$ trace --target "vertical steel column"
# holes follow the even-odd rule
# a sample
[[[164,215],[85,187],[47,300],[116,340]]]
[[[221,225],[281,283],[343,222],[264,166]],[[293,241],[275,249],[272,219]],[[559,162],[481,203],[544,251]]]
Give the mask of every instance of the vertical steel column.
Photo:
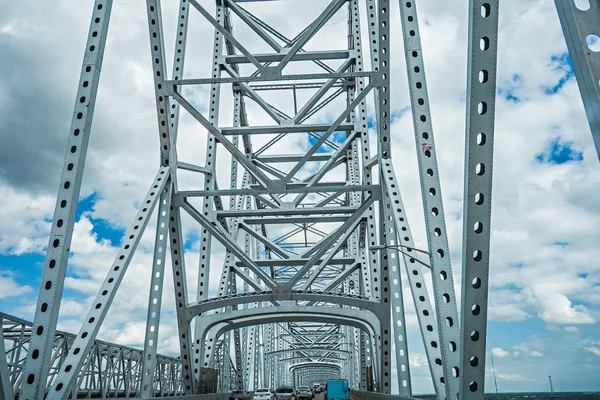
[[[367,17],[370,42],[370,56],[374,72],[379,70],[379,27],[377,22],[379,6],[372,0],[367,0]],[[362,136],[361,157],[363,161],[363,178],[364,184],[372,183],[371,170],[364,166],[370,155],[369,139],[366,102],[362,101],[357,114],[362,124]],[[366,295],[377,299],[381,298],[380,272],[379,254],[375,251],[369,251],[368,256],[368,262],[370,266],[370,281],[364,282]],[[370,347],[371,340],[366,332],[360,332],[360,357],[361,379],[361,390],[367,390],[367,366],[373,366],[373,358]],[[359,9],[358,2],[353,0],[352,4],[354,43],[354,48],[361,54],[361,42]],[[375,218],[374,206],[370,206],[366,227],[367,239],[370,247],[375,246],[377,234],[373,222]],[[379,96],[382,90],[381,86],[375,92],[375,103],[379,120],[381,120]],[[364,79],[357,79],[357,94],[364,90]],[[363,71],[362,57],[356,61],[355,71]],[[378,143],[377,158],[382,156],[381,139]],[[371,289],[367,288],[370,283]]]
[[[459,350],[455,348],[459,341],[459,331],[457,307],[441,190],[431,115],[419,29],[416,0],[407,1],[399,0],[404,43],[404,47],[415,138],[417,149],[417,156],[429,251],[431,255],[430,260],[436,313],[437,317],[444,374],[443,378],[448,399],[454,399],[458,391],[458,376],[452,373],[453,369],[458,367],[460,361]],[[407,245],[400,237],[399,244]]]
[[[160,0],[146,0],[154,80],[160,143],[161,147],[161,165],[177,167],[176,150],[176,132],[178,121],[178,106],[170,102],[168,97],[164,95],[166,72],[166,65]],[[181,352],[183,385],[186,395],[195,392],[192,384],[190,327],[181,314],[187,304],[187,288],[182,245],[183,241],[179,208],[170,206],[169,229],[171,256],[172,262],[178,324],[178,334]],[[176,45],[176,50],[174,62],[174,78],[182,77],[185,46],[187,10],[180,10],[178,32],[179,39]],[[176,172],[172,170],[173,195],[177,190]]]
[[[243,371],[244,381],[246,385],[245,389],[248,390],[249,385],[251,378],[251,367],[254,360],[254,354],[252,346],[253,344],[254,328],[256,327],[253,326],[244,328],[244,336],[243,334],[244,340],[242,341],[243,345],[242,353],[246,358],[243,364]]]
[[[365,337],[366,333],[361,331],[359,333],[360,338],[359,342],[360,358],[360,364],[361,376],[360,389],[366,392],[367,388],[367,368],[369,364],[367,358],[367,345]]]
[[[271,363],[270,358],[267,358],[267,354],[271,351],[270,330],[270,324],[266,324],[268,325],[263,325],[263,338],[262,336],[263,344],[263,353],[261,354],[262,358],[263,368],[263,380],[261,383],[261,385],[272,388],[272,384],[270,374],[270,367]]]
[[[72,120],[67,143],[67,147],[59,187],[37,304],[32,328],[35,332],[31,338],[24,374],[24,380],[20,398],[25,399],[37,399],[45,396],[45,387],[50,367],[50,360],[56,328],[77,208],[95,105],[112,6],[112,0],[97,0],[94,4]]]
[[[257,328],[258,337],[256,338],[257,344],[255,352],[254,375],[255,373],[254,382],[254,389],[264,387],[266,382],[265,375],[265,336],[264,331],[265,325],[259,325]]]
[[[266,378],[265,383],[266,383],[268,378],[269,387],[273,388],[275,387],[274,378],[274,357],[270,357],[266,365],[265,374]],[[273,328],[273,324],[267,324],[267,334],[266,355],[275,350],[274,347]]]
[[[378,143],[379,155],[386,159],[391,157],[390,136],[391,107],[390,102],[390,67],[389,63],[390,59],[390,40],[389,13],[390,15],[389,2],[386,0],[382,0],[377,3],[377,11],[367,9],[367,13],[377,15],[377,22],[376,26],[370,25],[370,36],[377,35],[377,43],[371,42],[371,54],[373,62],[373,70],[380,73],[381,83],[377,90],[376,103],[376,108],[378,132]],[[373,21],[372,16],[369,20]]]
[[[463,274],[462,295],[461,348],[463,353],[460,368],[460,399],[469,400],[483,399],[484,393],[489,263],[493,154],[494,124],[496,88],[498,20],[499,0],[470,0],[468,65],[467,96],[464,209],[463,214]]]
[[[244,390],[242,354],[240,335],[240,329],[235,329],[233,333],[234,337],[234,349],[236,365],[236,390]],[[238,127],[242,125],[241,117],[242,113],[242,95],[241,91],[234,91],[234,127]],[[238,174],[238,162],[233,156],[231,160],[230,188],[234,190],[237,186]],[[237,275],[231,273],[232,285],[232,294],[237,294]],[[236,196],[230,196],[230,209],[236,208]],[[239,227],[237,218],[231,226],[230,231],[235,230],[237,235]],[[237,203],[237,208],[241,210],[244,205],[244,197],[242,196]],[[239,136],[234,136],[233,144],[237,147],[239,140]],[[245,251],[250,257],[250,252],[248,246],[247,245]],[[226,21],[229,21],[228,11],[227,10]],[[247,292],[247,283],[243,282]],[[237,306],[233,308],[238,309]]]
[[[230,332],[232,331],[227,331],[223,337],[222,355],[223,369],[222,374],[223,372],[222,388],[221,392],[227,392],[231,391],[231,369],[230,346],[231,339]]]
[[[379,256],[378,252],[365,250],[365,254],[363,266],[363,277],[365,296],[370,297],[379,298]],[[367,103],[365,98],[359,105],[356,119],[360,122],[362,146],[361,147],[361,156],[363,168],[363,184],[370,185],[373,181],[370,169],[364,165],[370,156]],[[360,26],[360,9],[358,0],[352,0],[353,32],[354,39],[353,43],[353,47],[357,53],[362,57],[357,58],[355,66],[353,67],[356,72],[364,72],[361,29]],[[369,209],[367,217],[366,232],[361,229],[361,233],[366,233],[366,239],[369,248],[376,245],[377,234],[375,226],[375,209],[373,204]],[[367,18],[369,25],[369,31],[370,43],[376,47],[378,39],[374,29],[377,25],[376,15],[374,11],[375,4],[375,0],[367,0]],[[356,93],[359,94],[365,87],[364,79],[360,78],[357,81]],[[376,52],[371,51],[370,57],[374,67],[377,62],[374,55]],[[363,245],[363,235],[361,235],[360,242]],[[377,157],[380,157],[379,149],[378,145]]]
[[[412,392],[410,376],[410,369],[408,351],[406,336],[406,329],[402,285],[399,260],[399,255],[394,248],[388,248],[384,254],[382,264],[387,263],[390,272],[389,277],[390,282],[391,302],[390,301],[394,337],[397,375],[399,391],[399,395],[403,397],[412,397]],[[395,246],[398,241],[398,235],[395,226],[390,198],[384,194],[382,203],[380,219],[382,223],[382,242],[387,246]],[[380,180],[382,182],[386,182],[382,173]],[[384,190],[386,185],[381,185]]]
[[[178,334],[180,346],[181,358],[181,377],[184,393],[191,394],[195,392],[195,388],[193,382],[193,377],[191,359],[191,332],[190,325],[184,315],[185,307],[188,303],[187,296],[187,284],[183,244],[184,242],[181,221],[180,208],[176,207],[171,204],[169,222],[169,232],[174,291],[178,324]],[[174,192],[177,192],[177,182],[173,181]]]
[[[251,351],[253,355],[253,361],[251,367],[252,367],[253,381],[252,379],[253,385],[252,390],[255,390],[260,387],[259,384],[261,367],[260,369],[260,356],[259,358],[260,343],[259,339],[262,325],[259,325],[254,328],[255,332],[254,337],[252,342]],[[247,382],[247,390],[249,390],[250,377],[248,377]]]
[[[274,382],[273,386],[282,384],[282,381],[280,379],[279,356],[275,355],[275,356],[271,357],[272,363],[272,370],[271,372],[273,377],[272,378]],[[273,324],[273,347],[272,345],[273,351],[280,350],[279,341],[280,334],[279,329],[279,324]]]
[[[362,383],[363,371],[361,362],[360,345],[359,332],[357,328],[352,328],[353,334],[354,354],[355,356],[353,362],[355,371],[354,376],[355,384],[354,388],[365,390],[362,387]]]
[[[199,368],[196,369],[196,381],[184,378],[190,373],[183,373],[191,370],[191,359],[192,341],[190,335],[190,326],[179,317],[184,307],[187,303],[187,285],[181,245],[183,239],[181,229],[180,209],[170,204],[169,217],[169,233],[173,275],[176,297],[175,301],[178,318],[178,328],[180,348],[186,350],[182,354],[182,377],[185,381],[184,388],[189,393],[199,381]],[[177,30],[172,74],[175,81],[183,79],[188,26],[189,8],[187,0],[180,0]],[[177,101],[170,101],[171,110],[170,119],[172,147],[172,159],[176,159],[176,148],[179,120],[180,106]],[[176,171],[172,169],[173,179],[172,195],[174,195],[177,189]],[[142,378],[142,392],[144,382]]]
[[[600,2],[593,0],[589,0],[589,8],[585,10],[578,9],[574,1],[555,0],[556,7],[578,84],[598,156],[600,156],[600,66],[600,53],[591,50],[587,43],[588,35],[600,36]]]
[[[359,166],[360,157],[358,148],[360,141],[354,138],[350,147],[346,152],[346,183],[352,185],[360,185],[360,164]],[[354,41],[360,43],[360,37],[355,37],[355,32],[360,34],[360,30],[355,31],[353,8],[353,2],[349,2],[348,7],[348,49],[351,50],[355,48]],[[360,237],[359,234],[361,230],[358,231],[354,230],[350,236],[348,244],[344,250],[346,257],[351,256],[355,259],[358,259],[360,251],[359,241]],[[351,206],[359,206],[362,200],[362,196],[358,191],[350,194],[349,198]],[[347,105],[351,104],[355,97],[356,92],[356,88],[349,85],[347,89]],[[360,117],[360,113],[353,109],[346,121],[355,124]],[[354,130],[346,134],[346,139],[357,132]],[[364,268],[365,272],[370,275],[368,269]],[[361,135],[361,128],[357,134]],[[344,292],[349,288],[347,286]]]
[[[384,195],[390,197],[390,204],[394,205],[391,210],[393,214],[397,232],[402,238],[406,246],[402,252],[405,265],[420,328],[434,386],[438,399],[445,399],[445,392],[442,378],[443,374],[441,354],[439,339],[435,318],[421,269],[417,264],[418,257],[413,252],[414,244],[410,227],[391,160],[382,161],[380,166],[383,177],[383,183],[386,187]]]
[[[249,326],[244,328],[240,328],[241,334],[241,344],[242,352],[246,357],[246,362],[242,363],[243,369],[242,367],[242,372],[244,377],[244,381],[248,382],[248,377],[249,379],[247,368],[250,362],[248,360],[249,353],[248,350],[248,334]],[[244,309],[247,309],[247,304],[243,304]],[[248,285],[244,281],[244,286]]]
[[[203,227],[200,237],[200,251],[197,296],[197,301],[205,300],[208,296],[212,235]],[[205,163],[210,173],[206,174],[204,185],[206,190],[211,190],[215,188],[216,182],[215,172],[217,149],[217,142],[213,134],[207,133],[206,155],[206,159]],[[211,78],[219,78],[221,75],[220,58],[223,53],[224,43],[223,36],[219,31],[215,29],[213,48],[213,60],[211,72]],[[212,84],[210,88],[210,105],[209,122],[214,126],[218,126],[220,94],[221,88],[221,84]],[[203,329],[201,322],[201,317],[197,316],[195,323],[195,340],[197,345],[201,345],[200,352],[196,354],[194,362],[197,365],[203,365],[208,368],[208,365],[202,361],[204,354],[204,343],[199,343]],[[216,12],[216,19],[221,25],[225,19],[224,7],[221,5],[217,5]],[[212,205],[213,201],[210,197],[206,197],[203,202],[202,213],[209,213],[212,209]]]
[[[236,390],[244,390],[243,369],[242,365],[240,343],[240,329],[235,329],[233,333],[234,335],[234,349],[236,365]],[[235,275],[234,278],[235,280]]]
[[[157,216],[157,224],[155,237],[154,250],[148,307],[144,345],[144,353],[141,382],[141,398],[148,398],[154,396],[154,380],[155,372],[161,309],[164,278],[164,267],[166,255],[166,250],[168,242],[167,238],[169,233],[169,214],[171,203],[171,198],[173,185],[168,185],[163,191],[160,198]]]
[[[13,388],[10,379],[9,371],[6,356],[6,352],[4,343],[3,328],[3,319],[0,314],[0,400],[6,399],[7,400],[13,400]]]
[[[389,3],[385,0],[378,3],[377,31],[378,39],[377,45],[370,44],[374,62],[373,69],[380,73],[380,85],[375,96],[378,132],[378,152],[380,156],[386,159],[391,157],[390,136],[391,115],[390,96],[390,48]],[[379,381],[382,385],[377,390],[384,393],[391,393],[391,335],[390,316],[389,309],[390,305],[389,298],[389,270],[386,264],[382,263],[381,274],[382,281],[381,294],[382,305],[386,311],[381,318],[381,336],[379,340],[381,348],[381,355],[380,365],[378,369]],[[377,348],[374,342],[373,349]]]
[[[363,287],[361,295],[378,298],[381,298],[381,285],[380,280],[382,276],[381,272],[382,264],[376,251],[365,254],[364,245],[366,240],[372,246],[376,245],[377,232],[373,223],[375,219],[375,212],[374,205],[370,205],[367,215],[368,220],[365,226],[361,226],[358,242],[360,251],[355,254],[363,259],[361,265]],[[364,162],[370,157],[369,136],[367,122],[367,111],[366,100],[362,100],[356,112],[351,113],[361,135],[360,157],[363,161],[363,184],[372,184],[371,170],[364,166]],[[357,57],[353,70],[357,72],[363,72],[362,41],[360,23],[360,10],[358,0],[352,0],[349,5],[349,35],[352,39],[348,47],[356,51]],[[358,355],[360,370],[360,386],[362,390],[366,390],[366,371],[367,365],[374,365],[373,359],[368,344],[367,333],[356,331],[360,336]],[[355,98],[357,94],[365,89],[364,79],[360,78],[356,82],[356,89],[349,88],[349,102]],[[373,9],[367,13],[371,22],[375,21]],[[355,146],[352,147],[354,157],[351,162],[356,162],[358,155],[354,152]],[[360,205],[361,199],[357,197],[355,205]],[[370,2],[372,7],[374,2]],[[383,307],[387,308],[387,304]]]

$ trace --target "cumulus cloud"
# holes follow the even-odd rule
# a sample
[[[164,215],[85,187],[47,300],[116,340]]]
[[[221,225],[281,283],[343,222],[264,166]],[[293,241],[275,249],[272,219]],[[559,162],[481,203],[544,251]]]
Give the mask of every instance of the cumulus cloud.
[[[510,354],[510,353],[502,348],[496,347],[491,350],[492,355],[493,355],[498,358],[505,358],[511,355]]]
[[[584,350],[588,351],[598,356],[600,356],[600,347],[592,346],[588,347],[584,347]]]
[[[545,322],[561,324],[591,324],[597,321],[591,314],[589,309],[583,305],[573,305],[566,295],[558,293],[550,293],[544,291],[536,293],[535,298],[536,302],[540,303],[542,310],[538,312],[538,316]]]
[[[49,194],[38,195],[4,184],[0,177],[0,196],[3,200],[3,205],[0,209],[0,246],[0,254],[11,254],[18,255],[41,252],[47,244],[50,225],[48,221],[51,217],[55,201],[55,197]]]
[[[523,382],[536,382],[537,380],[533,378],[524,375],[511,373],[497,373],[497,377],[500,379],[508,381]]]
[[[4,271],[0,270],[0,299],[21,295],[33,292],[33,290],[30,286],[22,285],[18,284],[15,280],[12,273],[9,271]]]

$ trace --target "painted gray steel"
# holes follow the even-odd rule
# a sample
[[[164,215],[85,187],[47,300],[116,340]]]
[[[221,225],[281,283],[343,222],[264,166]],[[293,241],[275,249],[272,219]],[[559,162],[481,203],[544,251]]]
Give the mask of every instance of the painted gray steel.
[[[291,39],[246,9],[246,4],[262,0],[216,0],[214,16],[198,0],[180,0],[172,74],[168,78],[160,0],[146,0],[160,158],[158,171],[77,336],[55,331],[107,34],[112,0],[95,0],[35,316],[32,324],[1,314],[0,348],[8,357],[0,360],[1,397],[30,399],[79,397],[139,397],[193,395],[202,391],[207,368],[220,371],[216,383],[220,394],[204,395],[207,399],[224,399],[224,393],[285,385],[310,385],[325,378],[348,378],[354,400],[383,398],[392,391],[392,379],[397,379],[401,397],[412,397],[409,350],[406,341],[405,296],[412,297],[437,398],[441,400],[483,400],[484,386],[499,0],[469,0],[469,33],[461,321],[459,321],[437,160],[440,149],[435,145],[415,0],[399,2],[399,6],[428,249],[416,249],[393,163],[390,52],[402,51],[390,34],[390,0],[331,0],[323,2],[321,12]],[[148,267],[150,284],[143,351],[95,340],[141,237],[156,207],[157,219],[152,266]],[[598,54],[588,51],[585,37],[594,31],[600,11],[599,1],[590,1],[590,10],[578,10],[573,2],[555,1],[597,149],[600,148],[598,110],[600,104]],[[210,73],[205,76],[184,75],[190,13],[214,28]],[[179,358],[164,357],[157,353],[167,250],[173,275]],[[177,153],[180,113],[187,112],[207,150],[204,158],[181,161]],[[327,51],[311,49],[311,43],[338,14],[348,22],[340,30],[343,45]],[[197,224],[199,265],[186,266],[182,218]],[[233,22],[246,25],[271,52],[252,52],[234,29]],[[206,113],[198,109],[189,93],[207,84],[210,104]],[[189,297],[188,268],[197,268],[199,281]],[[431,272],[433,300],[429,295],[425,273]],[[401,268],[406,270],[408,292],[403,289]],[[193,185],[179,177],[188,174],[197,177]],[[231,118],[220,117],[231,102]],[[305,149],[293,144],[306,138]],[[297,64],[312,66],[299,73]],[[272,99],[289,98],[289,105]],[[289,2],[290,10],[303,2]],[[371,387],[377,394],[362,392]]]

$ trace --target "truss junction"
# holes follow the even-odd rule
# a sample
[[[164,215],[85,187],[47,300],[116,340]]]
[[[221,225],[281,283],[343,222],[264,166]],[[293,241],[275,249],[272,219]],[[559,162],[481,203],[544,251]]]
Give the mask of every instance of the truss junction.
[[[399,1],[400,15],[392,15],[389,0],[326,0],[310,3],[319,8],[315,18],[289,37],[275,27],[286,25],[261,15],[266,0],[179,0],[176,32],[164,32],[160,0],[146,0],[160,155],[156,173],[117,254],[77,335],[56,329],[113,0],[95,0],[36,310],[32,324],[1,313],[0,395],[5,398],[44,399],[129,397],[145,398],[245,391],[284,384],[297,385],[344,377],[361,398],[389,394],[396,380],[401,397],[412,397],[404,308],[406,297],[414,304],[437,399],[483,399],[485,363],[499,0],[470,0],[467,76],[461,319],[454,287],[420,36],[416,1]],[[395,172],[391,148],[390,53],[405,54],[428,248],[416,249]],[[96,338],[151,216],[157,218],[153,262],[146,268],[150,289],[143,351],[104,342]],[[588,51],[586,40],[600,20],[600,0],[591,0],[589,9],[580,11],[572,0],[555,0],[597,149],[599,145],[598,53]],[[189,24],[204,23],[214,29],[210,69],[203,77],[184,73]],[[180,356],[167,358],[157,353],[164,284],[174,286]],[[197,122],[197,140],[205,142],[206,154],[190,160],[177,158],[179,122],[184,113]],[[185,264],[185,220],[200,230],[199,265]],[[332,20],[339,21],[337,36],[319,37]],[[287,0],[288,16],[306,4],[301,0]],[[198,270],[198,286],[192,289],[186,278],[190,269]],[[165,40],[175,40],[173,63],[165,55]],[[199,91],[209,99],[204,109],[191,99]],[[216,388],[206,389],[207,375],[217,370]],[[400,24],[404,40],[390,35],[390,25]],[[173,282],[163,280],[166,265],[172,270]],[[410,291],[402,291],[402,276]]]

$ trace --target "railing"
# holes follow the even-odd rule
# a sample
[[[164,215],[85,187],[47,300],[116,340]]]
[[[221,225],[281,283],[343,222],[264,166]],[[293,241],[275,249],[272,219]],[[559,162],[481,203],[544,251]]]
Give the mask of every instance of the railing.
[[[142,374],[143,356],[142,350],[110,343],[99,340],[95,340],[91,351],[78,375],[77,384],[72,394],[72,398],[96,398],[119,397],[131,398],[140,397],[140,387]],[[0,374],[4,374],[10,385],[9,394],[17,400],[24,378],[24,370],[32,329],[32,323],[0,312],[0,320],[2,328],[0,339],[4,338],[6,367],[0,361],[0,369],[5,368]],[[181,365],[179,358],[158,355],[155,373],[154,388],[154,396],[174,396],[182,394]],[[46,385],[46,392],[51,387],[72,343],[76,335],[57,330],[54,336],[50,371]]]

